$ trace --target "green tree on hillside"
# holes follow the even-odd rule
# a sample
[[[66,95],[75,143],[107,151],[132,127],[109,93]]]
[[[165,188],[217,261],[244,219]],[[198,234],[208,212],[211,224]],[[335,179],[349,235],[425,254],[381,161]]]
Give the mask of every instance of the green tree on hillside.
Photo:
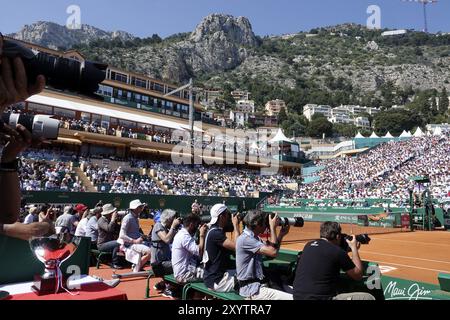
[[[444,87],[439,97],[439,113],[443,114],[449,111],[449,96],[445,87]]]
[[[323,138],[322,137],[324,133],[326,137],[331,137],[333,133],[333,124],[327,120],[327,118],[322,115],[314,115],[311,122],[310,122],[307,130],[307,134],[312,137],[321,138]]]

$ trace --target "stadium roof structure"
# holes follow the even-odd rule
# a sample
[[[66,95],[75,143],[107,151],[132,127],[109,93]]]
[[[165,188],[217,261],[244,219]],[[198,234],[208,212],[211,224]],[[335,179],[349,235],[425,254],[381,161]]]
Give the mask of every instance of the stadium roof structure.
[[[390,132],[388,130],[387,134],[382,138],[394,138]]]
[[[130,121],[177,130],[188,130],[189,126],[172,121],[156,118],[149,116],[138,115],[124,111],[120,111],[101,107],[85,102],[82,103],[78,102],[61,99],[46,96],[41,94],[39,95],[35,95],[26,100],[29,102],[39,104],[46,105],[77,111],[96,114],[120,119]],[[196,127],[194,131],[201,132],[202,130]]]
[[[423,137],[425,135],[419,126],[414,134],[414,137]]]
[[[277,133],[274,138],[269,141],[269,142],[274,143],[279,142],[283,142],[296,143],[290,139],[286,137],[281,128],[280,127]]]
[[[405,129],[399,137],[402,138],[408,138],[412,137],[411,133],[406,131]]]
[[[357,136],[356,134],[355,139],[361,139],[365,138],[358,130]]]
[[[370,138],[379,138],[379,136],[373,131],[372,136],[371,134]]]

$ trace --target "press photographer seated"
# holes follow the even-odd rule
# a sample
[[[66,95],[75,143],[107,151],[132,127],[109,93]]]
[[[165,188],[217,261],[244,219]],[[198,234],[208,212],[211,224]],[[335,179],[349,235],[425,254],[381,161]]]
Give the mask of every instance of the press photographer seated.
[[[270,288],[264,278],[262,257],[267,256],[274,259],[277,255],[283,238],[290,231],[290,225],[288,224],[281,228],[280,234],[277,237],[278,214],[268,216],[260,210],[252,210],[245,216],[244,221],[246,228],[237,240],[236,247],[236,255],[237,277],[240,289],[239,294],[249,300],[293,300],[292,295],[282,291]],[[270,229],[271,236],[269,244],[264,244],[259,237],[267,228],[267,221]]]
[[[226,237],[226,232],[234,232],[234,239],[237,239],[240,235],[239,220],[238,215],[232,215],[225,204],[215,204],[210,211],[211,217],[210,227],[205,240],[205,251],[203,256],[204,270],[204,284],[211,290],[219,292],[229,292],[234,291],[236,270],[235,269],[235,263],[231,261],[231,255],[236,249],[236,245],[235,241]]]
[[[181,284],[202,280],[202,271],[199,267],[201,258],[203,254],[206,231],[207,231],[207,225],[201,225],[201,220],[199,216],[192,214],[184,218],[183,227],[176,235],[173,241],[172,250],[172,263],[175,279]],[[199,244],[197,244],[194,237],[197,231],[199,229]]]
[[[336,222],[325,222],[321,225],[320,232],[321,239],[309,242],[304,248],[302,255],[299,259],[294,282],[294,300],[376,300],[370,293],[354,293],[338,294],[338,282],[340,275],[342,269],[351,279],[359,281],[363,276],[363,266],[358,252],[359,244],[354,235],[351,241],[345,239],[352,253],[352,260],[346,251],[341,246],[342,240],[341,226]]]
[[[170,247],[181,223],[181,219],[177,218],[177,213],[173,210],[167,209],[162,212],[159,223],[158,221],[153,227],[150,235],[151,237],[151,263],[153,271],[157,277],[161,277],[165,275],[169,275],[173,273],[171,258],[172,255]],[[165,295],[171,296],[170,288],[163,280],[154,287],[161,291],[165,290]]]

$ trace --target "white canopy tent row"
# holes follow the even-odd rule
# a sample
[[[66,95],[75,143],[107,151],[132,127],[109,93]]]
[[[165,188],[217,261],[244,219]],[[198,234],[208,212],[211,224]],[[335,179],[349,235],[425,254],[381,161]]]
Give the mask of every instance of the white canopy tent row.
[[[402,138],[408,138],[412,137],[411,133],[406,131],[405,129],[399,137]]]

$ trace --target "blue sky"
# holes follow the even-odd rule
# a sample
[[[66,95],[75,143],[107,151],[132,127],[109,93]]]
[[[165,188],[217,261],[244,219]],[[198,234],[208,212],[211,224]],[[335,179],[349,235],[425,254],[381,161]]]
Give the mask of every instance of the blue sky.
[[[202,18],[211,13],[223,13],[248,17],[257,35],[276,35],[308,30],[315,27],[331,25],[347,22],[365,24],[369,15],[366,12],[368,5],[378,5],[381,9],[381,23],[383,28],[402,28],[423,30],[423,15],[421,5],[414,3],[406,3],[401,0],[129,0],[125,1],[110,0],[15,0],[13,1],[2,1],[1,10],[3,16],[0,20],[0,31],[5,34],[17,31],[25,24],[30,24],[39,20],[52,21],[65,25],[68,15],[65,9],[72,4],[80,5],[82,23],[89,24],[105,30],[123,30],[138,36],[143,37],[156,33],[163,37],[180,32],[192,31]],[[429,32],[450,32],[450,0],[441,0],[436,4],[428,6]]]

